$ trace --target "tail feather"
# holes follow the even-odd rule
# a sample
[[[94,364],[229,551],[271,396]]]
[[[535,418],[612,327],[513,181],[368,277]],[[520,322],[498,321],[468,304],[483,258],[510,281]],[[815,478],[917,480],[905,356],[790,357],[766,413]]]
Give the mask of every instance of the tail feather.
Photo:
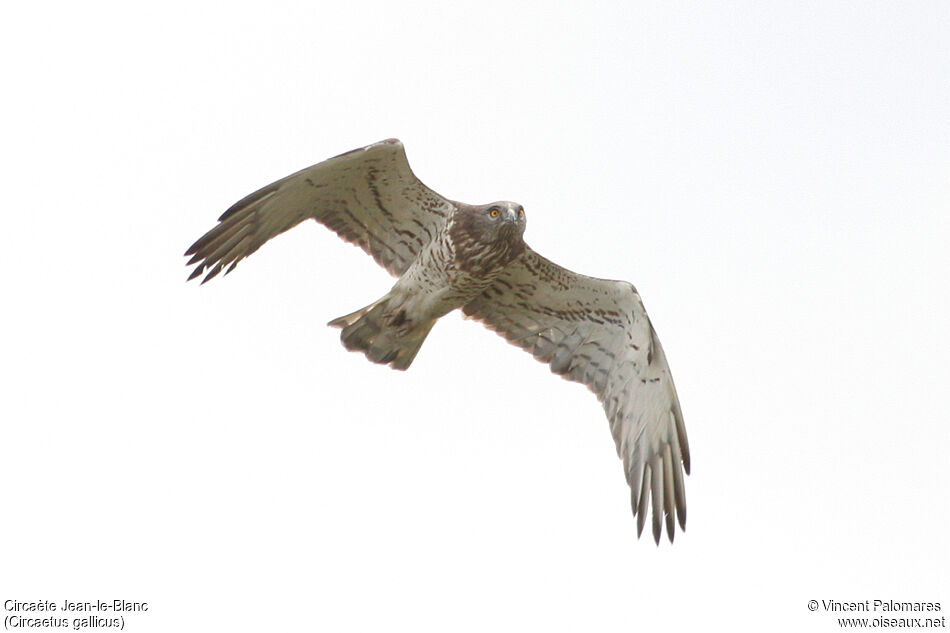
[[[412,325],[406,323],[404,314],[394,317],[388,307],[388,296],[355,312],[340,317],[329,322],[328,326],[342,328],[341,341],[349,351],[362,351],[372,362],[391,365],[394,369],[405,370],[410,366],[435,321],[428,321]]]

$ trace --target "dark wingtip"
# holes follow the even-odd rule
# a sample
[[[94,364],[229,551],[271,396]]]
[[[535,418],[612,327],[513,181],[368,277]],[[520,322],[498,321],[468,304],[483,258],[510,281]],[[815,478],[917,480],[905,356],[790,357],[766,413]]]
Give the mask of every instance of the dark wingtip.
[[[200,284],[202,285],[206,283],[218,275],[221,271],[221,265],[216,265],[205,277]]]
[[[237,202],[230,207],[218,218],[218,223],[222,222],[239,213],[248,207],[254,204],[278,191],[285,180],[279,180],[252,193]]]
[[[197,252],[199,244],[201,240],[199,240],[194,243],[187,249],[183,255],[185,257],[193,255]]]
[[[201,275],[204,269],[203,263],[193,270],[190,275],[186,281],[190,281]]]

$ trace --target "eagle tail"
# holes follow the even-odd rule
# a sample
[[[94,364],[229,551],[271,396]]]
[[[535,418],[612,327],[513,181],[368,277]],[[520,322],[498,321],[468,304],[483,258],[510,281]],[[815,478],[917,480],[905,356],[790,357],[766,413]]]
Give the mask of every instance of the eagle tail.
[[[404,312],[398,311],[395,315],[389,308],[389,294],[378,301],[352,313],[330,321],[328,326],[342,328],[341,340],[346,349],[353,351],[362,351],[371,362],[390,365],[393,369],[404,370],[409,367],[435,322],[434,320],[411,324],[406,321]]]

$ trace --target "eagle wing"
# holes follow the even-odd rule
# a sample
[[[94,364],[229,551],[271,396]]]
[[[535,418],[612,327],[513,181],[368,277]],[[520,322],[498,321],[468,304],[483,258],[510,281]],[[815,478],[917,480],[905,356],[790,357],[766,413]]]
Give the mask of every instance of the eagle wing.
[[[402,143],[395,139],[389,139],[324,161],[270,184],[236,203],[219,218],[219,223],[191,246],[184,255],[192,257],[188,265],[198,264],[188,279],[196,278],[207,270],[203,283],[211,279],[227,266],[226,274],[271,238],[310,218],[322,223],[346,240],[358,245],[394,276],[402,275],[423,247],[441,230],[455,205],[425,186],[411,171]]]
[[[603,404],[631,492],[633,512],[637,517],[638,535],[642,532],[649,502],[653,502],[653,538],[659,542],[664,514],[670,542],[674,536],[674,515],[685,530],[686,509],[683,470],[689,474],[689,452],[684,424],[673,380],[662,348],[635,288],[627,282],[598,279],[576,274],[555,264],[528,248],[481,294],[463,307],[463,312],[550,365],[551,371],[568,379],[586,384]]]

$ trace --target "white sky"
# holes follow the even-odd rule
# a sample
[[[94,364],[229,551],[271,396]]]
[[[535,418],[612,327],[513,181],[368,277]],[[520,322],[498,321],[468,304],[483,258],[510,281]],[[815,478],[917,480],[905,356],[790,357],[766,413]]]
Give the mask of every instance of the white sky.
[[[5,239],[0,254],[3,291],[0,600],[148,600],[149,613],[128,615],[127,631],[697,631],[720,625],[741,631],[837,630],[835,615],[806,609],[808,599],[940,601],[950,611],[948,464],[950,125],[950,5],[941,2],[635,3],[266,3],[52,3],[7,7],[0,25]],[[303,225],[268,244],[225,279],[187,284],[182,253],[232,202],[273,180],[338,153],[395,135],[404,141],[415,173],[441,194],[471,203],[515,199],[528,211],[527,242],[571,270],[636,283],[665,346],[682,401],[694,460],[687,483],[688,529],[672,545],[636,539],[628,492],[602,410],[594,397],[481,327],[452,313],[436,326],[409,372],[397,373],[345,351],[326,322],[379,298],[393,281],[365,255],[316,224]]]

